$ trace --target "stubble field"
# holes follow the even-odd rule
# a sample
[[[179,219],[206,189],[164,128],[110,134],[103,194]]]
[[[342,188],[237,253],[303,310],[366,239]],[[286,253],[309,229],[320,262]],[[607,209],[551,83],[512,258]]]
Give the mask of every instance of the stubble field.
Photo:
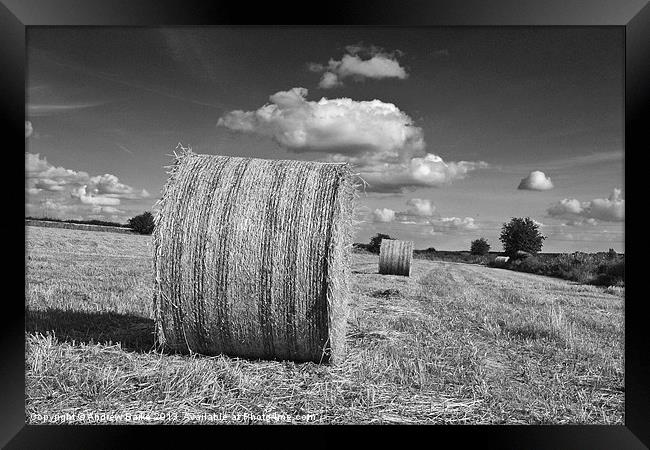
[[[623,348],[624,289],[584,285],[568,281],[483,266],[415,259],[410,278],[377,274],[377,256],[353,254],[353,286],[348,323],[348,357],[337,366],[271,361],[255,361],[225,357],[188,356],[160,353],[153,348],[151,237],[29,226],[27,231],[26,316],[26,419],[28,423],[352,423],[537,424],[623,424],[624,405]]]

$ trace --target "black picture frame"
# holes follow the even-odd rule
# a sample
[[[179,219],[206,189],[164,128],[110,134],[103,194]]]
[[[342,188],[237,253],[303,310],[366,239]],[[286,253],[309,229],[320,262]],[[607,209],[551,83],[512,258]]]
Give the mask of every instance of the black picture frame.
[[[647,113],[650,105],[650,7],[647,0],[551,0],[502,0],[498,1],[472,0],[351,1],[337,4],[298,4],[270,2],[261,3],[188,0],[0,0],[0,74],[2,123],[9,131],[4,135],[17,138],[25,112],[26,28],[34,26],[139,26],[244,25],[447,26],[617,26],[625,29],[625,197],[634,206],[627,213],[625,233],[630,233],[627,223],[635,223],[637,200],[646,189],[634,186],[643,176],[634,177],[633,170],[644,170],[638,159],[649,149]],[[2,363],[0,367],[0,444],[9,448],[112,448],[132,445],[136,437],[144,438],[149,445],[172,444],[188,445],[187,436],[200,437],[216,445],[232,445],[224,437],[236,437],[242,445],[289,446],[298,445],[337,446],[351,442],[343,435],[352,431],[363,435],[365,446],[370,440],[392,445],[414,445],[421,440],[427,445],[480,446],[484,448],[586,448],[590,449],[647,448],[650,444],[648,407],[650,403],[650,340],[646,331],[645,296],[633,294],[643,268],[640,246],[627,244],[626,289],[625,322],[625,426],[480,426],[365,427],[279,426],[246,428],[223,426],[44,426],[25,425],[24,337],[24,309],[18,300],[19,292],[6,290],[3,300],[3,324],[0,328]],[[2,233],[11,250],[5,246],[5,280],[18,285],[24,276],[24,224],[17,219],[0,221]],[[11,146],[4,150],[17,181],[10,185],[21,186],[20,156]],[[9,194],[5,200],[12,213],[24,212],[24,197]]]

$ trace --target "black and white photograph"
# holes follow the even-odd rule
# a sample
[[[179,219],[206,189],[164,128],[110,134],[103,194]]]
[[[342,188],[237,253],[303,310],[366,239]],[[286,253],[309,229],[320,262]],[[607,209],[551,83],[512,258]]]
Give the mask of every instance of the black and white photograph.
[[[625,425],[625,29],[611,26],[422,27],[340,26],[214,26],[135,27],[39,26],[26,29],[25,120],[25,424],[69,425],[235,424],[610,425]]]

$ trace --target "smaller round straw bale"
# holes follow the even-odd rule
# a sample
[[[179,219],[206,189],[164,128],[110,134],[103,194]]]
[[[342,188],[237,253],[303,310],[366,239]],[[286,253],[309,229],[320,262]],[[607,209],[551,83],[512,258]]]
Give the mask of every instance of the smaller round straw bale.
[[[510,258],[507,256],[497,256],[494,261],[494,262],[496,265],[505,266],[505,265],[509,260]]]
[[[384,239],[381,241],[379,263],[379,274],[410,276],[410,272],[413,249],[413,241],[402,241],[396,240]]]

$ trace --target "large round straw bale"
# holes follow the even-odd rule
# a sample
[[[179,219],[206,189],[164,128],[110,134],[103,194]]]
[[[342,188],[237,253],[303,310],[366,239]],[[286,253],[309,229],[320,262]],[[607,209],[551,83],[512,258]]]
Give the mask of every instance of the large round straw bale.
[[[402,241],[396,240],[384,239],[381,241],[379,262],[379,274],[399,275],[410,276],[410,272],[413,248],[413,241]]]
[[[155,284],[154,311],[158,342],[169,349],[208,355],[223,354],[240,357],[302,361],[335,362],[344,356],[348,287],[347,283],[355,186],[348,165],[298,161],[283,161],[196,154],[187,150],[178,157],[163,192],[156,215],[153,235]]]

